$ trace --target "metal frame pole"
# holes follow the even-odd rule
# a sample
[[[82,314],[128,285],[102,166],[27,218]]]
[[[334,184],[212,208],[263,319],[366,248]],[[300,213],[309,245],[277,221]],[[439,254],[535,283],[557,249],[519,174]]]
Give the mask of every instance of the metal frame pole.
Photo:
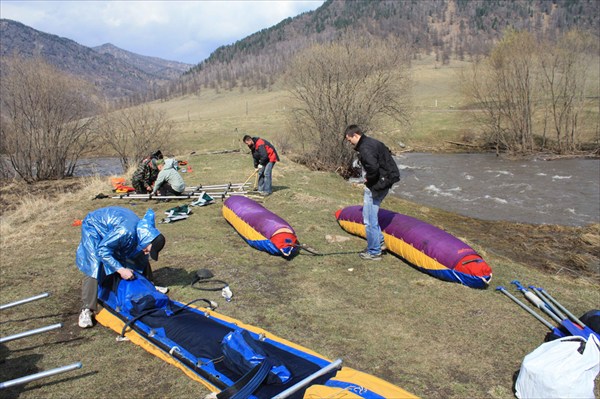
[[[70,365],[64,366],[57,368],[45,371],[31,375],[15,379],[4,382],[0,382],[0,390],[14,386],[19,385],[25,384],[32,381],[54,375],[82,368],[82,362],[78,362]]]
[[[338,359],[325,367],[310,375],[294,385],[273,397],[272,399],[282,399],[287,398],[293,394],[300,389],[307,385],[312,381],[317,378],[335,369],[341,369],[342,359]]]
[[[544,296],[560,309],[563,312],[567,315],[574,321],[578,324],[583,328],[587,327],[585,324],[569,311],[550,295],[547,291],[540,287],[539,287],[535,290],[540,293]]]
[[[510,283],[515,285],[519,291],[520,291],[524,294],[526,298],[538,308],[544,312],[549,316],[556,322],[560,324],[563,319],[559,318],[549,307],[546,303],[532,292],[523,287],[518,280],[514,280]]]
[[[40,328],[23,332],[16,334],[4,337],[0,337],[0,343],[3,343],[22,338],[41,333],[49,331],[60,328],[64,325],[60,323],[55,324]]]
[[[16,306],[34,301],[45,298],[49,296],[49,293],[46,292],[32,297],[20,300],[6,304],[2,305],[0,305],[0,310],[8,309],[8,308]]]
[[[223,189],[238,188],[243,187],[249,184],[249,183],[245,182],[247,183],[230,183],[222,184],[208,185],[204,185],[192,186],[186,187],[186,191],[195,191],[199,190],[216,189]]]
[[[569,318],[564,314],[547,298],[534,286],[529,286],[533,293],[535,293],[551,310],[563,320]]]

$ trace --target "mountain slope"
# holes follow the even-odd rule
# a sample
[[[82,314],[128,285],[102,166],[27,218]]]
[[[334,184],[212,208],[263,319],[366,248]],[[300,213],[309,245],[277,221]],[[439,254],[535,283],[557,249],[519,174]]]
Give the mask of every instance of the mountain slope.
[[[592,32],[598,37],[600,22],[600,2],[596,0],[469,0],[327,0],[320,8],[293,18],[289,18],[272,27],[262,30],[232,44],[218,48],[207,59],[190,70],[185,77],[186,85],[182,85],[186,92],[198,91],[201,87],[231,89],[237,86],[267,88],[285,68],[291,58],[304,48],[313,44],[328,42],[349,31],[356,33],[368,33],[379,37],[394,36],[399,38],[412,48],[414,58],[423,55],[434,54],[439,62],[448,63],[453,58],[462,60],[488,53],[494,43],[501,38],[506,29],[528,30],[541,38],[555,39],[568,30],[575,28]],[[173,84],[169,94],[174,95],[178,90]]]
[[[36,30],[18,22],[6,19],[0,19],[0,54],[1,58],[17,55],[23,57],[31,57],[38,56],[59,69],[89,81],[99,88],[107,98],[119,99],[147,92],[152,88],[167,82],[175,76],[174,71],[157,70],[152,72],[142,69],[122,58],[107,52],[99,52],[79,44],[72,40]]]
[[[109,43],[107,43],[100,46],[92,47],[93,50],[101,54],[109,54],[116,58],[136,67],[137,68],[147,73],[165,78],[172,79],[176,78],[191,68],[194,65],[173,61],[164,60],[160,58],[140,55],[124,50]]]
[[[573,27],[599,35],[600,17],[600,1],[594,0],[327,0],[320,8],[292,18],[288,18],[273,26],[255,33],[230,45],[219,47],[207,59],[191,68],[186,64],[137,55],[108,44],[91,49],[68,39],[40,32],[17,22],[4,19],[0,20],[0,56],[5,56],[16,53],[27,57],[38,55],[59,68],[93,82],[110,98],[122,98],[135,95],[137,101],[156,99],[196,92],[204,88],[229,90],[254,87],[265,89],[272,85],[297,53],[312,44],[329,42],[349,31],[384,37],[395,35],[412,48],[414,58],[434,53],[438,62],[447,63],[453,58],[461,60],[486,54],[507,28],[528,30],[540,37],[554,39]]]
[[[460,48],[467,54],[476,55],[486,52],[489,44],[500,38],[507,28],[532,31],[542,37],[557,37],[560,33],[573,28],[592,31],[597,35],[600,21],[600,2],[593,0],[447,0],[414,0],[410,1],[384,0],[373,1],[369,0],[328,0],[318,9],[293,18],[289,18],[270,28],[259,31],[231,45],[219,47],[204,63],[231,61],[241,55],[257,54],[285,42],[296,43],[301,36],[305,44],[317,41],[327,41],[349,29],[367,32],[377,36],[395,35],[402,38],[418,52],[428,53],[434,50],[447,48],[453,52]]]

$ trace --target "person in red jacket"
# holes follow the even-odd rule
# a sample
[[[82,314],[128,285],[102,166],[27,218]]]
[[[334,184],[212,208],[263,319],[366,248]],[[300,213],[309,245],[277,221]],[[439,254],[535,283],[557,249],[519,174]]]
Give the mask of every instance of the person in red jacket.
[[[253,157],[255,170],[256,168],[258,175],[258,190],[262,195],[267,196],[272,193],[272,170],[276,162],[280,161],[276,150],[272,144],[266,140],[258,137],[252,137],[246,134],[243,138],[244,143],[250,148]]]

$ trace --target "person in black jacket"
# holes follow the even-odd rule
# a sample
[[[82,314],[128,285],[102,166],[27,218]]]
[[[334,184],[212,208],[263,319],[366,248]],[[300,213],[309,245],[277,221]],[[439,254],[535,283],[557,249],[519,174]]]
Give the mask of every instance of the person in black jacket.
[[[397,165],[392,157],[390,150],[381,142],[365,135],[357,125],[349,125],[345,131],[345,139],[353,145],[358,154],[358,159],[362,166],[365,183],[363,202],[363,219],[366,229],[367,249],[359,254],[362,259],[369,260],[380,260],[384,238],[379,225],[378,214],[380,205],[394,183],[400,181],[400,175]]]

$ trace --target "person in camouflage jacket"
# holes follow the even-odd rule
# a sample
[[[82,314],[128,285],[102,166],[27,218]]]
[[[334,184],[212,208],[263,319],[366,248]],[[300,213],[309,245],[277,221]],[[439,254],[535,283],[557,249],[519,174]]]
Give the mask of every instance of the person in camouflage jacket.
[[[146,194],[152,192],[154,184],[158,176],[159,171],[156,162],[157,162],[156,158],[146,158],[140,162],[137,169],[132,177],[132,184],[137,194]]]

